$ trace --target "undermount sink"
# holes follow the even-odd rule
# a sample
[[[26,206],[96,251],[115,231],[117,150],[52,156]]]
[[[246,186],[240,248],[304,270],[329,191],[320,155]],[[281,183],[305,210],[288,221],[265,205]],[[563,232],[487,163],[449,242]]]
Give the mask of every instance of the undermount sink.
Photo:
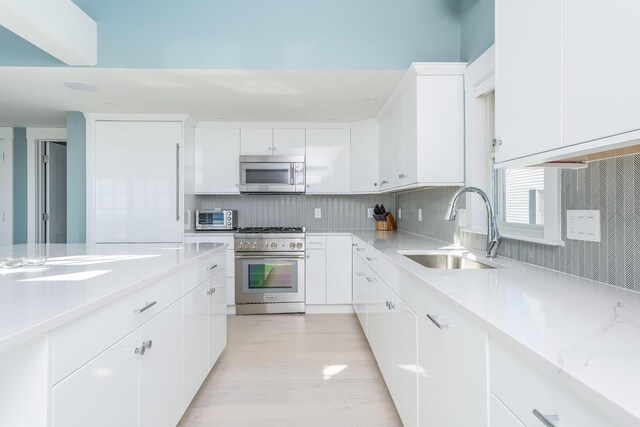
[[[462,255],[442,253],[432,253],[428,254],[401,254],[404,256],[419,264],[432,269],[494,269],[498,267],[468,258]]]

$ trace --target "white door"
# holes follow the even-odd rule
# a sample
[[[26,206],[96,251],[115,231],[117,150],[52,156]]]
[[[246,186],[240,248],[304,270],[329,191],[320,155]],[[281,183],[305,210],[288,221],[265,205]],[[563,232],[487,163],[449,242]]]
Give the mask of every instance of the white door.
[[[631,0],[587,1],[581,0],[563,0],[563,87],[564,145],[571,145],[640,129],[640,119],[637,114],[640,109],[640,87],[638,83],[638,72],[640,60],[636,53],[640,51],[640,33],[637,22],[640,15],[640,2]]]
[[[147,347],[144,354],[140,359],[140,416],[140,427],[171,427],[177,424],[182,414],[182,389],[181,385],[182,353],[182,304],[179,300],[145,324],[140,329],[140,343],[150,343]]]
[[[352,304],[352,240],[351,236],[327,236],[326,265],[326,304]]]
[[[48,163],[45,164],[45,181],[46,185],[45,194],[46,203],[45,209],[48,214],[48,219],[45,224],[46,238],[46,243],[66,243],[67,239],[67,151],[66,142],[46,142],[46,151],[48,158]]]
[[[208,366],[209,370],[212,368],[222,353],[227,343],[227,317],[226,284],[226,278],[219,275],[209,280],[207,292],[208,298],[208,335],[209,333]]]
[[[241,128],[241,155],[269,155],[273,154],[273,129],[269,128]]]
[[[7,138],[0,138],[0,245],[11,245],[13,242],[13,225],[12,221],[13,215],[13,181],[12,177],[13,173],[12,160],[13,162],[12,149],[12,140]]]
[[[294,156],[305,156],[305,129],[273,129],[273,154],[277,155]]]
[[[392,177],[392,181],[401,186],[417,182],[417,130],[418,126],[417,121],[417,83],[414,79],[411,84],[403,91],[394,104],[394,127],[396,135],[395,139],[397,146],[397,168],[396,172]],[[435,156],[439,150],[433,150],[435,151],[431,154]]]
[[[358,126],[351,129],[351,193],[373,193],[379,191],[378,180],[379,182],[379,130],[378,121],[362,126]]]
[[[350,129],[307,129],[306,140],[306,171],[307,193],[312,194],[321,194],[350,193]]]
[[[183,382],[182,386],[183,396],[183,411],[187,408],[207,375],[209,370],[208,349],[209,302],[207,293],[209,281],[205,281],[183,298],[184,307],[183,334]]]
[[[394,123],[394,113],[393,108],[389,108],[380,120],[379,129],[379,174],[380,178],[379,187],[381,191],[395,187],[396,180],[392,177],[397,176],[398,148],[395,138]]]
[[[327,304],[327,262],[326,260],[327,250],[306,250],[305,277],[305,283],[306,289],[305,298],[307,304]]]
[[[394,386],[392,394],[396,407],[405,427],[416,427],[418,423],[418,375],[417,368],[418,364],[417,341],[417,317],[395,294],[392,308],[393,314],[393,340]]]
[[[562,1],[554,0],[524,1],[496,0],[496,138],[502,141],[502,145],[496,147],[496,161],[500,162],[550,150],[562,146],[562,117],[561,104],[562,82]]]
[[[388,303],[393,302],[393,293],[384,282],[375,275],[368,275],[366,279],[369,283],[368,296],[368,321],[369,341],[378,365],[389,390],[392,391],[394,386],[393,379],[393,315]]]
[[[53,427],[85,427],[89,425],[93,427],[138,427],[139,362],[142,357],[134,353],[139,343],[139,331],[136,330],[100,355],[53,387],[52,403],[53,407]]]
[[[183,226],[181,205],[182,193],[180,189],[180,147],[182,139],[182,122],[116,122],[98,121],[95,125],[96,136],[95,157],[95,239],[96,243],[122,242],[181,242]]]
[[[226,129],[196,128],[194,144],[194,193],[230,193],[235,194],[239,193],[239,166],[240,144],[240,129]]]

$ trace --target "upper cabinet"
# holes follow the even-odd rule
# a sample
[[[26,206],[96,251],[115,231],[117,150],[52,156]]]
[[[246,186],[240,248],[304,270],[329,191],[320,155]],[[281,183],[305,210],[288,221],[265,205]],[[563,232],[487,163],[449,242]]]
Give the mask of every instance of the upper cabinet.
[[[195,128],[193,156],[194,186],[194,193],[233,193],[239,193],[239,166],[240,144],[240,128]]]
[[[379,126],[377,121],[368,121],[365,123],[355,124],[351,130],[351,193],[374,193],[379,191]]]
[[[636,84],[639,61],[636,56],[628,53],[640,50],[640,33],[635,22],[640,13],[640,2],[623,0],[586,2],[578,0],[543,0],[535,2],[516,2],[509,0],[496,0],[496,161],[500,167],[522,167],[548,162],[590,160],[607,156],[607,151],[638,144],[640,136],[640,119],[635,112],[640,108],[640,87]]]
[[[410,69],[384,105],[378,117],[380,123],[379,138],[380,147],[379,151],[380,191],[436,185],[455,185],[464,183],[464,108],[463,75],[466,65],[462,63],[415,63]]]
[[[350,128],[340,129],[306,129],[306,180],[307,186],[306,193],[311,194],[325,194],[350,193],[351,166],[350,161]]]
[[[272,155],[301,156],[305,156],[305,129],[296,128],[292,129],[278,128],[241,128],[241,155]]]

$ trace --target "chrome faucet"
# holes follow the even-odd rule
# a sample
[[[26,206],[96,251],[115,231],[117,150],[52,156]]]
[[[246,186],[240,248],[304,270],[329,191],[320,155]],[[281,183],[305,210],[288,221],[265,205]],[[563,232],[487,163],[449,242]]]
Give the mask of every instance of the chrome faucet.
[[[457,214],[456,205],[459,197],[466,192],[471,192],[479,194],[483,200],[487,211],[488,217],[487,242],[486,247],[486,256],[492,258],[496,257],[498,249],[501,239],[492,205],[488,196],[485,191],[475,187],[462,187],[453,195],[449,203],[448,210],[444,220],[451,221],[455,221]]]

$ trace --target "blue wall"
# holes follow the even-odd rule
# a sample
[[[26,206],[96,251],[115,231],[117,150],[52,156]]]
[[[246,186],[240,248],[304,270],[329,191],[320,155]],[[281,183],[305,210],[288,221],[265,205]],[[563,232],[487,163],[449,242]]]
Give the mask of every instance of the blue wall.
[[[13,244],[26,243],[28,238],[27,225],[27,214],[28,210],[27,199],[27,149],[26,128],[14,128],[13,131]]]
[[[67,112],[67,243],[84,243],[86,240],[86,120],[83,114],[79,112]]]
[[[471,63],[476,59],[494,43],[495,39],[495,0],[460,0],[460,19],[461,27],[460,32],[461,36],[460,55],[460,60]]]
[[[413,61],[458,61],[460,54],[459,0],[326,0],[322,1],[286,0],[191,0],[183,2],[172,0],[74,0],[76,4],[98,23],[98,66],[133,68],[225,68],[248,69],[406,69]],[[0,65],[47,66],[62,66],[60,62],[4,29],[0,33]]]

